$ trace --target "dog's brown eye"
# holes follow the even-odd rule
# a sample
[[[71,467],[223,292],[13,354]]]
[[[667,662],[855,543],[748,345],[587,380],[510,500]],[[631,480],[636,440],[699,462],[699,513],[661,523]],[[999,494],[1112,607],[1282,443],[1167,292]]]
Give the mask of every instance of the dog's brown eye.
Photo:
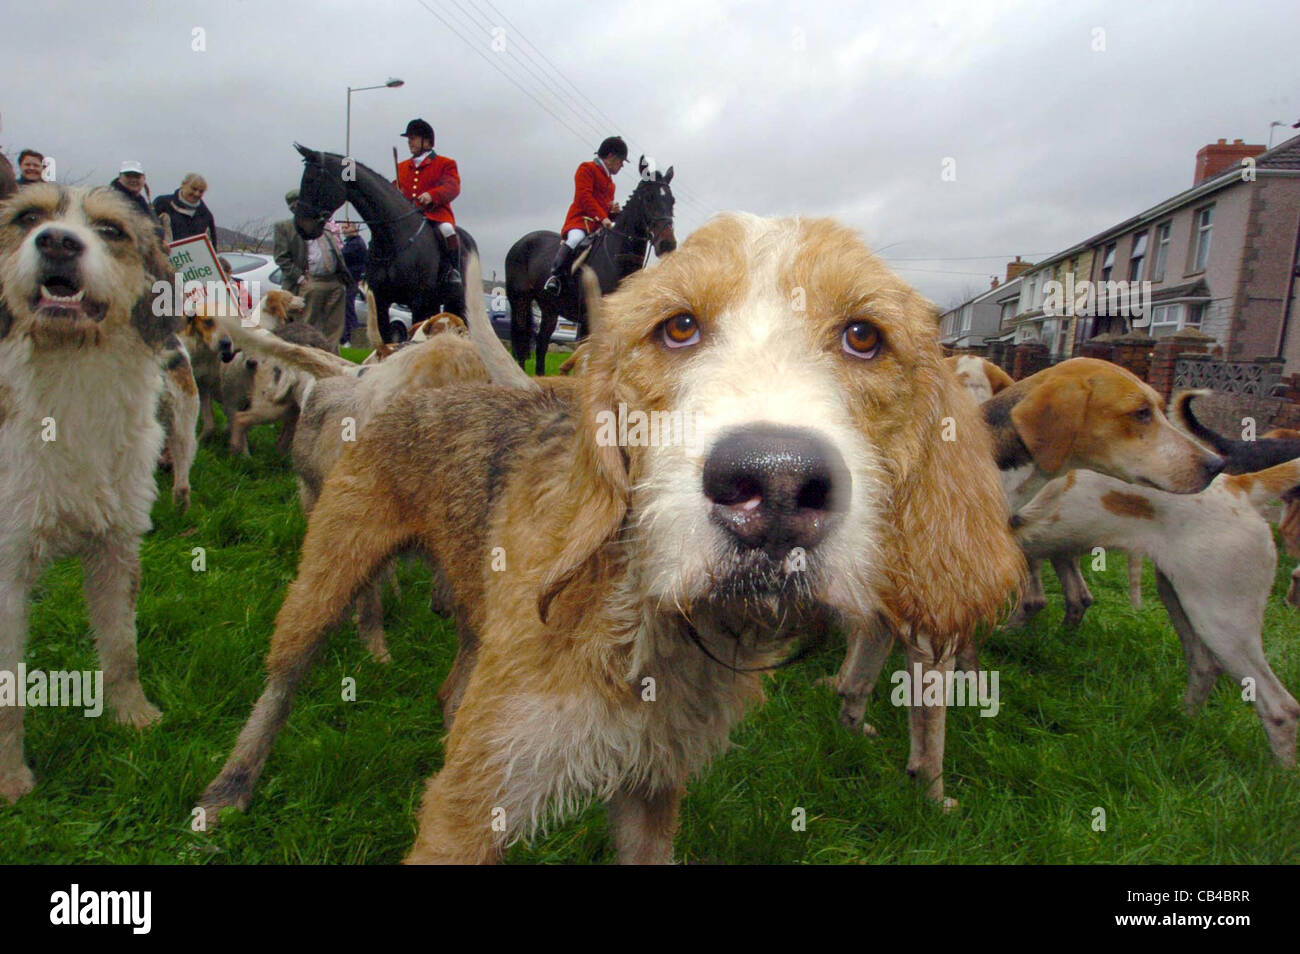
[[[881,338],[879,331],[874,324],[864,321],[859,321],[850,324],[846,327],[842,335],[842,347],[845,352],[862,359],[868,359],[876,356],[880,348]]]
[[[1143,406],[1131,414],[1132,418],[1140,423],[1147,423],[1151,421],[1153,415],[1150,406]]]
[[[124,237],[125,233],[120,227],[113,223],[109,222],[101,222],[96,225],[96,229],[100,234],[109,239],[119,239]]]
[[[28,209],[19,214],[15,221],[19,224],[26,226],[31,226],[41,221],[42,215],[40,211],[36,209]]]
[[[661,333],[664,344],[670,348],[680,348],[690,346],[698,343],[700,337],[698,323],[694,316],[689,314],[680,314],[669,319],[661,325]]]

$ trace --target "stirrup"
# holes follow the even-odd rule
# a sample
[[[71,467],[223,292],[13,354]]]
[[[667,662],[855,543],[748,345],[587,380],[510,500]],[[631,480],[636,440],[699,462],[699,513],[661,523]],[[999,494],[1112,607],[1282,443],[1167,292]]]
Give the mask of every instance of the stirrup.
[[[553,295],[558,295],[562,287],[560,277],[553,274],[548,277],[543,287],[543,291]]]

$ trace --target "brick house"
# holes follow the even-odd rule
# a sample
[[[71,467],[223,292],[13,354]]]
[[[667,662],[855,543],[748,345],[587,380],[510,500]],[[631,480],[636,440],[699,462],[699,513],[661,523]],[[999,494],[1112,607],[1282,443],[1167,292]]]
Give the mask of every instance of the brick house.
[[[1017,256],[1015,261],[1007,263],[1006,280],[1000,284],[995,277],[990,289],[943,313],[940,318],[940,340],[943,347],[955,350],[980,349],[988,339],[997,337],[1003,332],[1005,304],[1009,299],[1019,300],[1020,275],[1032,265]]]
[[[1091,268],[1076,274],[1097,283],[1117,281],[1151,282],[1151,313],[1138,327],[1157,338],[1192,328],[1212,338],[1228,359],[1242,361],[1285,354],[1289,371],[1300,369],[1300,333],[1291,322],[1300,242],[1300,136],[1272,148],[1221,140],[1198,151],[1193,187],[1081,243],[1091,251]],[[1131,331],[1134,320],[1102,307],[1097,315],[1071,319],[1073,352],[1094,336]]]

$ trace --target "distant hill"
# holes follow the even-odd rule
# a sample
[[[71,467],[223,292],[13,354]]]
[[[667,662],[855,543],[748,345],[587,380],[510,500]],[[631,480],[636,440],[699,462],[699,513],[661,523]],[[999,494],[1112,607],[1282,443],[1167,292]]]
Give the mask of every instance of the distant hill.
[[[239,231],[218,226],[216,230],[218,249],[222,251],[247,251],[269,253],[271,249],[271,235],[266,235],[261,238]]]

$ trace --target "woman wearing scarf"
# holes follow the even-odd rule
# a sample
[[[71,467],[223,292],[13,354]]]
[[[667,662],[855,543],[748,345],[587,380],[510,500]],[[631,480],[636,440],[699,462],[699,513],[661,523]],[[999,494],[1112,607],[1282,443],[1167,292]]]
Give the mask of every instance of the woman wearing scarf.
[[[212,214],[202,199],[207,189],[206,179],[196,173],[190,173],[185,176],[179,189],[174,193],[156,198],[153,209],[161,222],[164,216],[169,224],[171,242],[208,232],[214,248],[217,244],[216,230]]]

